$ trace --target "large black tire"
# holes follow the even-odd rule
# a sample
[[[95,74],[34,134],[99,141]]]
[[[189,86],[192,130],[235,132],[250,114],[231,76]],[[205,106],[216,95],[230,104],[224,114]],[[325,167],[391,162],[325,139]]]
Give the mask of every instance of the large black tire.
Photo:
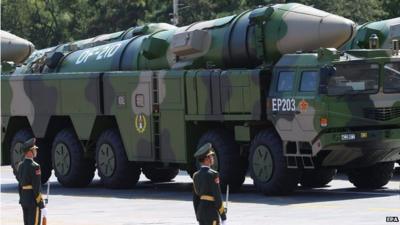
[[[369,167],[351,169],[347,173],[349,180],[355,186],[358,188],[373,189],[381,188],[388,183],[393,176],[394,162],[385,162],[383,163],[379,163]]]
[[[215,151],[216,155],[215,165],[214,163],[213,169],[219,171],[220,179],[220,185],[223,192],[228,184],[230,186],[230,190],[234,191],[239,189],[243,183],[245,178],[246,169],[246,160],[240,154],[240,150],[238,145],[235,141],[232,133],[222,129],[216,129],[206,132],[200,139],[198,143],[197,148],[198,149],[202,146],[207,143],[211,143]]]
[[[105,187],[114,189],[131,188],[136,185],[139,179],[141,171],[139,166],[136,163],[128,161],[123,143],[117,130],[113,129],[110,129],[103,132],[98,139],[96,145],[96,163],[98,171],[98,174],[101,180]]]
[[[301,174],[300,170],[296,169],[287,169],[286,162],[284,155],[283,156],[282,142],[280,138],[274,130],[270,129],[259,132],[257,136],[253,140],[250,147],[249,164],[250,174],[257,189],[261,192],[267,195],[284,195],[292,192],[297,187]]]
[[[327,185],[328,183],[332,181],[338,170],[334,169],[324,168],[319,168],[321,169],[305,170],[303,171],[300,183],[303,187],[308,187],[312,188],[319,187],[323,187]]]
[[[147,167],[143,167],[142,170],[143,174],[150,180],[153,182],[166,182],[170,181],[176,177],[179,172],[179,169],[173,168],[163,168]]]
[[[14,136],[11,143],[10,153],[11,165],[12,166],[14,175],[16,174],[17,165],[18,165],[20,161],[24,159],[24,154],[22,148],[24,142],[33,137],[31,130],[25,128],[17,132]],[[37,156],[35,160],[41,167],[41,180],[42,184],[46,183],[51,175],[51,169],[52,171],[51,162],[51,154],[48,146],[42,139],[38,139],[36,145],[39,147]]]
[[[59,132],[56,136],[53,142],[52,147],[52,159],[55,175],[60,183],[64,186],[69,187],[84,187],[88,185],[92,180],[94,176],[94,172],[95,168],[93,159],[85,158],[83,149],[82,145],[80,141],[73,130],[69,129],[64,129]]]

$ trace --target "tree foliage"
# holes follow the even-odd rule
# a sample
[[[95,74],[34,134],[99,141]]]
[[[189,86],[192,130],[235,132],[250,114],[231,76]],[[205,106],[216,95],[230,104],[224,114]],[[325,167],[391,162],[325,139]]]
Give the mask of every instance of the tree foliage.
[[[163,22],[170,23],[170,15],[172,11],[172,0],[67,0],[1,0],[1,29],[5,30],[32,41],[38,49],[56,45],[60,43],[92,37],[101,34],[114,32],[148,22]],[[289,2],[297,2],[315,7],[353,20],[360,24],[369,21],[376,21],[400,16],[400,0],[337,0],[333,1],[319,0],[218,0],[180,0],[180,25],[185,25],[202,20],[206,20],[238,13],[261,5]]]

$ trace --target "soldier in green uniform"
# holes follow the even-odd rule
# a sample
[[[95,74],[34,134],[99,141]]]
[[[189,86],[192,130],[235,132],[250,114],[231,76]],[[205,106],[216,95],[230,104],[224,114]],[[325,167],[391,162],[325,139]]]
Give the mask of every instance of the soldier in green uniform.
[[[226,210],[223,205],[222,197],[219,182],[219,176],[218,172],[210,168],[214,163],[214,154],[211,143],[207,143],[200,148],[193,156],[201,163],[201,167],[193,176],[193,185],[194,189],[193,198],[193,202],[197,220],[200,225],[219,225],[221,219],[223,225],[226,224]]]
[[[35,144],[35,137],[25,142],[23,146],[23,150],[25,155],[25,159],[19,164],[17,174],[17,178],[19,183],[19,187],[20,203],[23,211],[24,225],[40,225],[41,220],[41,216],[46,217],[47,213],[47,209],[45,207],[41,193],[41,172],[40,165],[36,163],[33,159],[37,154],[37,150],[38,148]]]

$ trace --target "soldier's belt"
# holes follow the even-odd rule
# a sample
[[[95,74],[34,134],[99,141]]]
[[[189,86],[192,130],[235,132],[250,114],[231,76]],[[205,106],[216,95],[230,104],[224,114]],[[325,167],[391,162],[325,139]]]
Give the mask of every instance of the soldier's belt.
[[[215,198],[213,196],[207,195],[201,195],[200,198],[202,200],[211,201],[215,201]]]
[[[21,187],[23,188],[21,189],[25,190],[29,190],[33,189],[32,185],[26,185]]]

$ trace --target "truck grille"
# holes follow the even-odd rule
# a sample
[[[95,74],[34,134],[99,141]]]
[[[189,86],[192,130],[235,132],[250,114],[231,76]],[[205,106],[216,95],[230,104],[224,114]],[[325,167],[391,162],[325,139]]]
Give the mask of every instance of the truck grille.
[[[400,117],[400,107],[384,107],[380,108],[365,108],[364,111],[364,115],[366,118],[381,121],[385,121],[393,119]]]

